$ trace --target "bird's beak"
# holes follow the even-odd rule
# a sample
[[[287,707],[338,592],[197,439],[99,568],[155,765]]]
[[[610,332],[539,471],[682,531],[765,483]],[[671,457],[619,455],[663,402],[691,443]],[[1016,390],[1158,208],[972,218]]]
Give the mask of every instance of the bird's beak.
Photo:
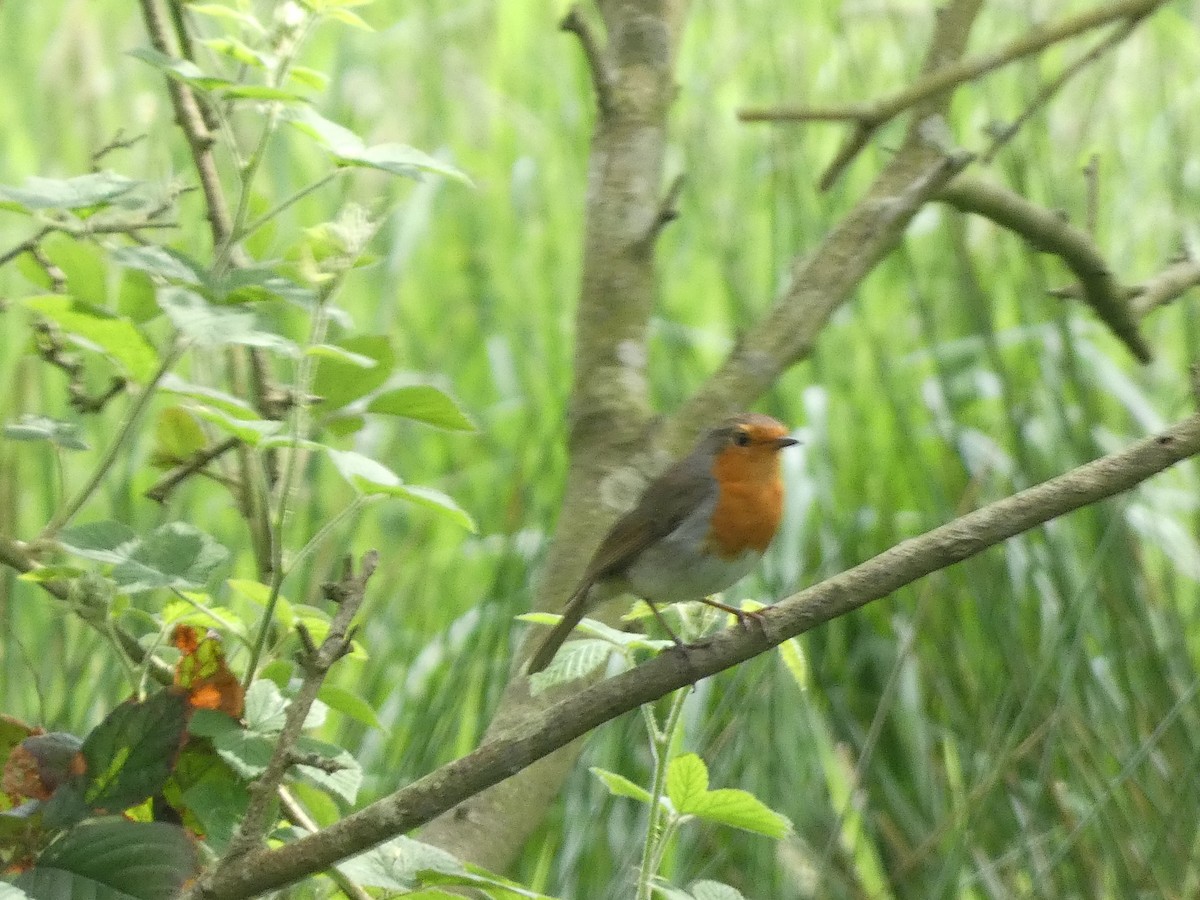
[[[796,439],[787,437],[776,438],[774,442],[776,447],[781,450],[791,446],[797,445],[801,442]]]

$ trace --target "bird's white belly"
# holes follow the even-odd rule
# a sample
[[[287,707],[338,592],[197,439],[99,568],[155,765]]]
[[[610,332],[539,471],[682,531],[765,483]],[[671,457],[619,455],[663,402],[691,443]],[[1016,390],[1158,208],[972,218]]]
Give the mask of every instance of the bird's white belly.
[[[644,550],[625,573],[623,589],[634,595],[660,603],[670,603],[696,600],[727,588],[745,576],[761,559],[761,553],[750,548],[733,558],[723,558],[702,551],[708,539],[713,503],[703,504],[671,534]]]

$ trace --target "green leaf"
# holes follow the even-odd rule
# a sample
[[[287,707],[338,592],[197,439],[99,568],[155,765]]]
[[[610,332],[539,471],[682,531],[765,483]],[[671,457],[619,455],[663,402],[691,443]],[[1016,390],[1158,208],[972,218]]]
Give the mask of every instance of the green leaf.
[[[116,707],[85,739],[81,750],[87,763],[83,797],[89,807],[102,813],[117,813],[142,802],[160,791],[168,778],[181,744],[189,712],[186,697],[173,691],[161,690],[143,702],[129,700]]]
[[[246,730],[267,735],[277,734],[284,727],[289,700],[284,697],[275,683],[265,679],[256,679],[246,691],[244,717]]]
[[[778,839],[785,837],[792,829],[791,822],[787,818],[771,809],[749,792],[737,789],[719,789],[689,798],[689,807],[686,812],[701,819]]]
[[[109,171],[61,179],[29,177],[20,188],[10,187],[0,187],[0,197],[15,203],[27,210],[60,209],[72,210],[105,206],[144,183]]]
[[[780,657],[785,667],[800,691],[806,691],[808,684],[808,667],[806,657],[799,639],[794,637],[786,640],[778,646]]]
[[[378,364],[377,360],[367,355],[355,353],[338,346],[326,344],[320,344],[306,348],[305,353],[311,356],[337,360],[353,367],[364,369],[375,368]]]
[[[167,373],[160,382],[160,391],[187,397],[205,405],[219,409],[239,419],[254,420],[259,418],[259,413],[247,402],[219,390],[188,383],[172,373]]]
[[[247,419],[227,414],[223,409],[209,408],[196,408],[194,411],[196,415],[216,425],[229,434],[249,446],[257,446],[270,437],[274,436],[282,429],[283,423],[271,420]]]
[[[113,578],[122,592],[130,594],[166,587],[179,589],[198,588],[207,583],[215,570],[228,559],[228,551],[211,537],[188,523],[174,522],[160,526],[134,547],[126,560],[119,563],[113,571]]]
[[[141,271],[161,278],[169,282],[193,285],[205,285],[207,277],[203,267],[189,256],[179,251],[156,245],[119,246],[110,251],[111,259],[126,268]]]
[[[375,711],[365,699],[354,693],[344,688],[327,682],[320,689],[317,697],[330,708],[370,727],[382,729],[383,727]]]
[[[708,792],[708,769],[698,755],[690,753],[676,757],[670,761],[666,775],[666,792],[676,811],[681,814],[693,813],[692,805]]]
[[[189,411],[180,406],[173,406],[162,409],[159,413],[155,425],[155,448],[153,452],[155,459],[166,465],[170,465],[188,459],[206,447],[207,441],[204,433],[196,419]]]
[[[217,4],[189,3],[188,8],[189,13],[203,15],[232,21],[259,35],[266,35],[266,29],[254,16],[249,13],[226,6]]]
[[[421,874],[425,872],[439,872],[452,875],[467,875],[467,870],[457,858],[443,850],[401,835],[364,853],[339,863],[338,868],[351,880],[365,887],[374,887],[395,890],[411,890],[419,886]]]
[[[241,41],[231,37],[221,37],[198,41],[203,45],[215,53],[219,54],[240,64],[260,69],[269,69],[274,67],[276,63],[274,58],[250,47]]]
[[[339,21],[369,32],[374,32],[374,28],[359,16],[343,8],[330,9],[326,14],[328,18]]]
[[[395,356],[389,337],[365,335],[345,339],[334,346],[345,352],[374,360],[377,365],[366,370],[357,364],[323,354],[319,360],[314,381],[313,392],[322,398],[319,409],[326,412],[338,409],[383,385],[391,375],[395,364]]]
[[[399,477],[384,465],[355,451],[341,451],[324,446],[325,451],[342,477],[363,495],[384,495],[402,498],[421,506],[443,513],[468,530],[475,531],[475,524],[469,515],[450,498],[441,492],[427,487],[404,485]]]
[[[90,559],[106,563],[120,563],[127,559],[140,540],[134,531],[123,523],[108,520],[68,527],[59,532],[58,541],[67,552]]]
[[[341,165],[378,169],[391,174],[415,178],[427,173],[448,177],[470,185],[471,181],[461,170],[440,161],[410,146],[398,144],[384,144],[368,147],[360,137],[348,129],[325,118],[307,106],[288,110],[285,117],[292,125],[324,146]]]
[[[708,880],[693,882],[690,889],[694,900],[745,900],[744,895],[734,888],[724,883]]]
[[[452,397],[436,387],[429,385],[412,385],[388,390],[373,397],[367,405],[367,412],[405,417],[450,430],[475,431],[475,426]]]
[[[208,738],[221,758],[228,763],[240,778],[247,779],[255,778],[265,770],[271,758],[274,747],[274,738],[261,733],[246,730],[226,714],[212,710],[201,709],[194,712],[188,727],[189,732],[198,737]]]
[[[248,790],[229,764],[212,748],[204,742],[192,741],[182,751],[163,794],[170,804],[183,814],[185,825],[202,833],[207,844],[219,854],[226,848],[243,816],[249,800]]]
[[[182,828],[160,822],[134,822],[114,818],[85,823],[67,832],[41,854],[34,868],[17,877],[13,883],[37,900],[83,900],[160,900],[178,896],[185,882],[196,874],[198,865],[194,845]]]
[[[131,379],[140,383],[147,383],[158,369],[159,361],[157,353],[132,321],[60,295],[44,295],[24,298],[21,302],[32,311],[56,323],[77,343],[87,348],[100,351],[120,366]]]
[[[321,768],[302,764],[295,767],[298,775],[303,780],[333,795],[349,805],[354,803],[362,783],[363,774],[360,766],[351,754],[339,747],[304,736],[297,742],[296,749],[302,753],[317,755],[331,762],[331,770],[327,771]]]
[[[613,772],[596,767],[592,767],[588,770],[600,780],[612,795],[630,798],[649,805],[652,798],[649,792],[626,777]]]
[[[535,696],[555,685],[587,676],[606,663],[611,655],[613,649],[612,644],[605,640],[570,640],[561,646],[550,664],[543,670],[530,676],[531,691]]]
[[[231,85],[235,83],[223,77],[205,75],[197,65],[189,60],[172,57],[151,48],[137,48],[129,52],[129,55],[149,64],[169,77],[183,82],[203,90],[211,90]]]
[[[13,422],[5,424],[3,431],[5,438],[22,441],[45,441],[65,449],[86,450],[90,447],[80,434],[80,429],[77,424],[34,414],[25,414]]]
[[[294,343],[279,335],[257,330],[255,314],[242,308],[212,305],[196,292],[174,286],[167,286],[158,290],[157,297],[160,306],[179,330],[201,346],[218,346],[232,344],[260,347],[294,356],[299,353]]]

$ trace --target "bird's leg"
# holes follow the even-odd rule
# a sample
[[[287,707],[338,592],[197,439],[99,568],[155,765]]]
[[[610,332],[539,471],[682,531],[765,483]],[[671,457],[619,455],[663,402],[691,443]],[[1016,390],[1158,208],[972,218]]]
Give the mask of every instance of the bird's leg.
[[[657,604],[649,599],[643,598],[659,623],[673,641],[678,649],[686,654],[686,647],[682,640],[678,637],[657,608]]]
[[[747,628],[747,619],[752,619],[761,626],[762,620],[762,613],[758,611],[754,611],[744,610],[707,597],[700,600],[700,602],[733,615],[737,619],[740,626]]]

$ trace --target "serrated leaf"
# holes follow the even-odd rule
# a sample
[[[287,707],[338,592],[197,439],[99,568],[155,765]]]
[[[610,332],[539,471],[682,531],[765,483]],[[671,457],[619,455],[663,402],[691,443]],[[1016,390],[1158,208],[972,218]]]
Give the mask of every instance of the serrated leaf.
[[[779,839],[787,835],[792,829],[791,822],[784,816],[772,810],[756,797],[747,791],[736,789],[718,789],[690,798],[687,813],[704,820]]]
[[[292,125],[328,149],[339,163],[346,166],[371,168],[406,177],[419,177],[423,172],[456,179],[470,186],[471,181],[462,171],[410,146],[398,144],[384,144],[368,147],[360,137],[348,129],[323,117],[309,107],[288,110],[286,118]]]
[[[58,540],[64,549],[73,554],[105,563],[119,563],[127,559],[140,540],[133,530],[123,523],[107,520],[68,527],[59,532]]]
[[[188,523],[174,522],[158,527],[133,548],[128,558],[117,565],[111,574],[121,591],[131,594],[166,587],[181,589],[203,587],[215,570],[227,560],[229,551],[211,537]]]
[[[351,880],[365,887],[374,887],[395,890],[411,890],[419,886],[419,877],[422,872],[440,872],[452,875],[465,875],[467,870],[459,860],[443,850],[401,835],[364,853],[353,857],[338,864],[339,870]]]
[[[708,774],[707,767],[697,754],[691,753],[673,758],[668,765],[666,776],[666,793],[678,813],[683,814],[693,813],[692,805],[708,791]]]
[[[251,684],[246,693],[244,718],[246,730],[267,735],[277,734],[284,727],[289,700],[284,697],[275,683],[266,679],[257,679]]]
[[[596,767],[592,767],[588,770],[600,780],[612,795],[630,798],[649,805],[652,799],[650,792],[625,777],[613,772]]]
[[[612,652],[612,646],[608,641],[584,639],[568,641],[562,645],[552,661],[545,669],[530,676],[530,688],[532,694],[537,695],[558,684],[587,676],[605,664]]]
[[[110,250],[110,257],[121,266],[159,277],[167,281],[193,285],[204,285],[207,277],[202,266],[184,253],[166,247],[151,245],[121,246]]]
[[[452,397],[432,385],[412,385],[387,390],[371,398],[367,406],[367,412],[404,417],[450,430],[475,431],[475,426]]]
[[[30,177],[19,187],[0,187],[0,197],[28,210],[59,209],[71,210],[104,206],[145,183],[108,171],[60,179]]]
[[[261,733],[248,731],[224,713],[210,710],[196,710],[192,717],[187,730],[195,736],[208,738],[219,755],[243,779],[253,779],[265,770],[271,758],[274,747],[274,738]]]
[[[188,710],[186,699],[173,691],[162,690],[142,702],[129,700],[116,707],[85,739],[81,751],[88,765],[83,784],[83,798],[91,809],[114,814],[138,804],[160,791],[168,777],[181,744],[187,722]]]
[[[296,357],[299,351],[294,343],[280,335],[264,332],[256,328],[256,318],[253,312],[240,307],[217,306],[210,303],[198,293],[176,286],[166,286],[158,290],[156,295],[158,303],[179,331],[201,346],[219,346],[233,344],[258,347]]]
[[[12,440],[27,441],[45,441],[65,449],[86,450],[90,447],[82,437],[77,424],[34,414],[25,414],[12,422],[5,424],[3,432],[5,437]]]
[[[131,379],[140,383],[148,382],[157,370],[159,363],[158,354],[130,319],[109,314],[104,310],[81,303],[61,295],[44,295],[24,298],[22,302],[28,309],[54,322],[78,344],[102,353],[119,365]]]
[[[328,707],[368,726],[379,729],[383,727],[375,711],[365,699],[346,689],[330,683],[324,683],[317,695]]]
[[[186,881],[196,874],[198,865],[194,844],[181,827],[158,822],[133,822],[120,819],[106,819],[83,824],[67,832],[41,854],[34,868],[17,877],[13,883],[34,898],[61,900],[86,897],[90,900],[161,900],[179,895]]]

